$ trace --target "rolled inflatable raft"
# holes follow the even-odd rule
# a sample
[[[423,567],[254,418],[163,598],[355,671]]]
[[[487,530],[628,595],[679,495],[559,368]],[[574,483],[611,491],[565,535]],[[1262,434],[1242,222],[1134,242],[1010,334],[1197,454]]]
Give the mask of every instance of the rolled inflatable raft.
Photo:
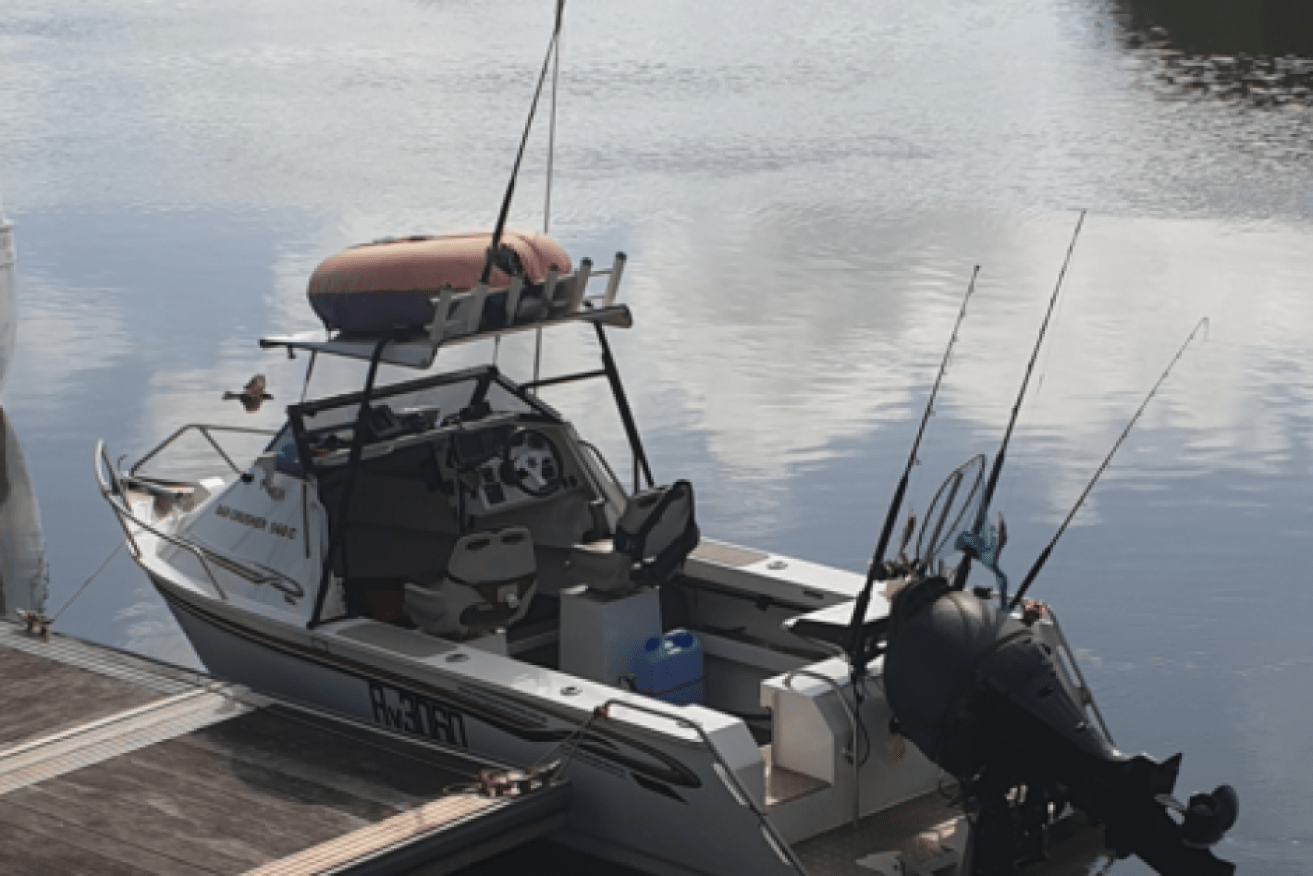
[[[468,291],[478,283],[492,236],[488,231],[450,235],[393,239],[353,247],[323,260],[310,279],[307,298],[327,329],[356,333],[384,332],[398,327],[421,328],[433,318],[432,298],[448,283],[457,292]],[[500,244],[516,252],[524,271],[526,287],[541,286],[553,265],[563,277],[572,270],[569,256],[554,240],[535,232],[505,230]],[[488,283],[492,291],[510,287],[512,278],[495,268]]]

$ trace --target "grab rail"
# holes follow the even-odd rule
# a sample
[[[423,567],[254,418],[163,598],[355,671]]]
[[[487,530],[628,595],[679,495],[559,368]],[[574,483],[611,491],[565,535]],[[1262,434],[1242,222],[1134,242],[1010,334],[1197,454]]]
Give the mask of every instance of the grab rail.
[[[792,681],[795,676],[803,676],[826,683],[833,689],[849,720],[851,735],[851,749],[847,753],[853,765],[853,828],[857,829],[860,819],[860,767],[857,750],[858,739],[856,714],[848,705],[842,694],[840,686],[832,679],[818,672],[803,668],[791,671],[785,676],[784,685],[792,691]]]
[[[127,507],[125,502],[116,501],[113,496],[125,496],[122,482],[109,458],[103,441],[97,441],[93,462],[93,468],[101,494],[110,505],[136,557],[140,559],[142,552],[133,532],[125,521],[130,521],[139,527],[170,543],[195,555],[215,590],[224,601],[228,601],[228,595],[219,583],[202,552],[194,546],[161,532],[135,516]],[[108,480],[104,475],[105,471],[109,473]]]
[[[93,459],[93,467],[101,493],[114,511],[135,556],[141,558],[142,552],[126,520],[173,546],[192,554],[199,562],[217,593],[225,601],[229,600],[228,594],[218,581],[211,563],[255,584],[268,584],[283,593],[298,599],[305,596],[305,591],[298,582],[271,569],[263,573],[247,567],[239,562],[162,531],[136,516],[127,505],[124,484],[109,458],[103,441],[98,441]],[[124,501],[116,501],[113,496],[123,497]]]
[[[764,838],[780,859],[799,873],[806,874],[806,870],[788,842],[784,839],[735,774],[700,724],[686,718],[626,700],[612,698],[607,700],[597,708],[609,718],[611,707],[617,705],[671,721],[679,727],[695,731],[714,758],[717,773],[738,804],[750,808],[757,818]]]
[[[234,473],[239,475],[243,473],[210,433],[215,431],[274,436],[278,434],[277,430],[220,425],[193,423],[181,427],[135,463],[128,473],[133,476],[149,461],[159,455],[185,433],[194,430],[200,432],[224,461],[228,464]]]

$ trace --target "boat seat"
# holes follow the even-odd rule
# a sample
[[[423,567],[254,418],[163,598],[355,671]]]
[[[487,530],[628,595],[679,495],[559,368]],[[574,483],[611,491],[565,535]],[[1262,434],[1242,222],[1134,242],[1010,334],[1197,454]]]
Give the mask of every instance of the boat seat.
[[[442,578],[434,587],[409,581],[405,585],[404,610],[413,622],[426,633],[437,636],[465,638],[509,627],[526,614],[537,587],[537,572],[532,535],[526,527],[512,527],[493,532],[476,533],[459,538]]]
[[[681,480],[671,485],[642,491],[629,498],[625,510],[616,524],[614,537],[573,546],[570,557],[570,572],[573,579],[594,589],[612,593],[624,593],[640,585],[661,585],[681,569],[687,556],[698,544],[700,535],[695,519],[694,493],[689,481]]]

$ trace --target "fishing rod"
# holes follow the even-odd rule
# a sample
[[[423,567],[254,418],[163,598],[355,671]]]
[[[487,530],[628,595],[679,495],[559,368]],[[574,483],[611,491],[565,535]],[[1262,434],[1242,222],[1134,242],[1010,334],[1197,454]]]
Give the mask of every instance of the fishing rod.
[[[968,303],[973,293],[980,268],[978,264],[974,270],[934,383],[903,473],[896,490],[881,531],[868,571],[865,583],[857,599],[849,628],[848,652],[855,675],[860,675],[865,667],[861,644],[861,633],[874,584],[881,571],[886,550],[908,485],[910,474],[917,461],[917,454],[954,346],[958,336],[958,331],[966,313]]]
[[[561,51],[558,37],[552,61],[552,83],[549,124],[543,228],[544,236],[550,232],[551,201],[554,164],[554,156],[557,122],[557,107],[559,87],[559,75]]]
[[[1029,381],[1046,333],[1054,307],[1058,298],[1067,269],[1087,211],[1082,210],[1053,292],[1031,356],[999,450],[993,464],[970,539],[960,539],[964,557],[955,571],[952,588],[959,591],[965,588],[970,572],[971,561],[979,556],[978,548],[985,529],[989,506],[992,500],[1005,459],[1007,450],[1019,412],[1027,390]],[[1001,592],[1001,604],[1007,603],[1006,580],[1000,576]]]
[[[1020,587],[1008,607],[1009,611],[1016,608],[1048,559],[1053,549],[1088,496],[1097,481],[1108,466],[1119,448],[1150,402],[1202,327],[1208,326],[1208,317],[1203,317],[1178,350],[1176,354],[1143,401],[1091,479],[1052,539],[1039,556],[1025,577]]]
[[[551,61],[557,50],[562,23],[565,0],[557,0],[555,23],[526,123],[521,142],[504,197],[480,279],[480,285],[486,285],[489,280],[513,198],[518,175],[536,111]]]

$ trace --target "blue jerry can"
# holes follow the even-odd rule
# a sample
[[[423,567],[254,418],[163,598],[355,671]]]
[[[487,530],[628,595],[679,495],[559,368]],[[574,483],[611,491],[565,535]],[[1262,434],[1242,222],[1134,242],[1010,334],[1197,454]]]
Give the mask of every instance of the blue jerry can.
[[[658,637],[648,638],[636,657],[635,676],[636,688],[639,692],[675,705],[701,704],[703,696],[703,648],[693,633],[678,628]]]

